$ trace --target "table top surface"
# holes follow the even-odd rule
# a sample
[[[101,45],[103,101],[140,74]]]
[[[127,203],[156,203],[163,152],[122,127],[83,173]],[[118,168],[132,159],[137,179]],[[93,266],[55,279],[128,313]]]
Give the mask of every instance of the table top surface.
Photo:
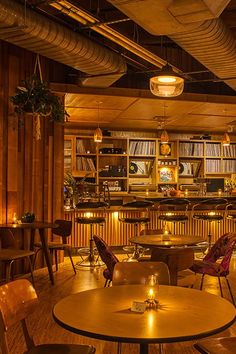
[[[157,234],[155,235],[144,235],[132,238],[129,241],[132,243],[139,244],[145,246],[162,247],[181,246],[188,246],[195,245],[202,242],[207,241],[199,236],[183,235],[171,235]]]
[[[52,228],[56,228],[58,225],[54,223],[49,222],[35,221],[36,222],[28,223],[12,223],[0,224],[0,228],[21,229],[35,229]]]
[[[59,301],[55,306],[53,310],[53,315],[56,322],[64,328],[73,332],[89,337],[113,341],[129,342],[136,343],[163,343],[190,340],[198,338],[203,338],[222,331],[231,325],[235,321],[236,309],[229,301],[215,295],[202,291],[193,289],[170,286],[160,286],[157,298],[159,302],[157,310],[151,310],[140,313],[131,312],[130,308],[133,301],[143,301],[146,299],[147,289],[147,285],[123,285],[90,290],[71,295]]]

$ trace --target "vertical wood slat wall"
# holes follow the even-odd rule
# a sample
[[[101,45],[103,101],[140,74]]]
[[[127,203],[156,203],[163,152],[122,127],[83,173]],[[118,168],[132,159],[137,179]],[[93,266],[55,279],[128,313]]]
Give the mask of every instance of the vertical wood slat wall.
[[[99,235],[110,245],[125,245],[129,244],[129,239],[135,236],[135,228],[133,224],[129,224],[119,221],[119,218],[124,217],[138,217],[140,212],[128,211],[115,211],[107,210],[105,211],[100,211],[92,212],[93,216],[104,216],[106,220],[103,226],[94,225],[94,234]],[[71,239],[69,241],[73,248],[88,246],[90,231],[89,225],[81,225],[76,222],[76,217],[87,215],[86,212],[78,211],[73,211],[71,212],[65,212],[65,218],[72,221],[73,226]],[[191,212],[188,212],[189,221],[185,223],[175,223],[175,234],[186,235],[192,235],[199,236],[199,239],[205,238],[207,241],[207,236],[209,232],[209,224],[210,223],[198,220],[193,220],[191,217]],[[211,222],[212,243],[214,242],[222,235],[227,232],[236,232],[236,224],[231,220],[225,219],[221,222]],[[150,211],[150,223],[141,226],[140,229],[148,228],[151,229],[159,229],[163,227],[163,222],[158,219],[158,212],[155,210]],[[168,227],[173,234],[174,232],[174,223],[168,223]]]
[[[37,220],[47,221],[51,221],[64,216],[63,207],[63,186],[64,172],[63,159],[64,137],[64,127],[62,124],[52,123],[48,118],[41,118],[41,140],[37,141],[33,138],[33,122],[31,116],[22,117],[22,122],[14,112],[13,107],[8,97],[15,94],[15,88],[21,84],[21,80],[27,79],[33,74],[36,55],[25,50],[14,46],[3,41],[0,41],[0,211],[0,223],[12,222],[13,213],[16,212],[19,217],[26,211],[31,211],[35,213]],[[43,76],[44,81],[49,81],[48,73],[53,62],[41,57]],[[28,241],[28,233],[25,231],[24,239],[19,232],[19,246],[27,245]],[[61,64],[54,63],[54,73],[58,65],[60,69],[57,71],[61,74]]]

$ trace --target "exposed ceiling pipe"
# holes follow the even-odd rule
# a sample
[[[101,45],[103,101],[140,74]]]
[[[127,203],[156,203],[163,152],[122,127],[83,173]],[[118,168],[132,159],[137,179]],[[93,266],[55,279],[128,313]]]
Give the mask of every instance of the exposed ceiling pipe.
[[[0,0],[0,38],[4,40],[62,63],[90,75],[95,75],[95,77],[86,78],[83,82],[84,86],[103,87],[107,87],[120,78],[126,71],[126,64],[124,60],[121,56],[83,36],[72,31],[48,19],[33,11],[28,9],[25,18],[25,8],[21,5],[11,0]]]
[[[236,90],[236,73],[236,41],[234,35],[224,24],[218,17],[231,0],[167,0],[163,1],[151,0],[107,0],[111,3],[126,15],[146,30],[155,35],[167,35],[181,47],[232,88]]]

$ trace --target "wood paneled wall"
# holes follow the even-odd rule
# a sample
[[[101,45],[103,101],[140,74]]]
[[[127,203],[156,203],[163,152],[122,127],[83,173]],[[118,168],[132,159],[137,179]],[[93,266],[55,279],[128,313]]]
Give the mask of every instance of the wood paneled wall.
[[[29,78],[33,74],[36,55],[25,50],[14,46],[3,41],[0,41],[0,223],[12,222],[13,213],[16,212],[19,217],[26,211],[33,211],[36,215],[37,220],[50,221],[63,217],[63,183],[64,169],[63,162],[64,128],[63,124],[53,123],[47,118],[41,118],[41,140],[35,140],[33,136],[33,121],[31,116],[24,117],[20,120],[14,112],[13,106],[8,97],[15,94],[15,89],[21,82],[21,80]],[[42,67],[43,80],[50,82],[52,75],[56,81],[56,71],[61,75],[63,69],[61,64],[55,63],[45,58],[40,58]]]

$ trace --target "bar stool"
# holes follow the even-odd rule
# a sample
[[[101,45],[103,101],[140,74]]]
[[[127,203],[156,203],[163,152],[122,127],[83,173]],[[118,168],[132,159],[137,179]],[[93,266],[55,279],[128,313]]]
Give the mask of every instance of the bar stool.
[[[211,199],[204,200],[198,203],[193,205],[192,210],[192,218],[196,220],[200,220],[208,223],[208,248],[209,249],[211,248],[212,240],[212,233],[211,226],[213,221],[215,221],[219,222],[223,220],[225,216],[226,208],[227,204],[227,200],[223,198],[209,198]]]
[[[189,219],[187,213],[190,202],[189,200],[182,198],[167,198],[169,199],[164,199],[159,202],[158,207],[158,219],[162,221],[164,221],[164,228],[166,228],[166,223],[169,222],[174,224],[174,235],[175,233],[175,227],[176,223],[186,223]]]
[[[76,217],[75,220],[77,223],[90,226],[89,247],[85,248],[84,247],[79,250],[78,253],[81,256],[82,260],[75,265],[79,266],[90,267],[95,267],[100,266],[105,264],[98,261],[99,256],[97,251],[94,245],[94,241],[93,237],[94,233],[94,226],[98,225],[102,226],[105,222],[105,216],[86,216]],[[85,210],[87,213],[90,210],[94,211],[96,209],[100,210],[104,210],[110,206],[110,198],[109,189],[107,185],[102,185],[102,193],[101,190],[101,185],[90,184],[86,186],[86,194],[82,194],[82,199],[76,206],[76,210]],[[95,191],[91,192],[90,189],[95,187]],[[83,259],[83,255],[87,255],[87,257]]]
[[[154,203],[150,201],[136,201],[136,200],[122,205],[122,210],[125,209],[131,209],[131,212],[134,212],[139,214],[138,216],[130,217],[119,217],[119,221],[125,223],[134,225],[135,233],[134,237],[140,236],[139,235],[139,226],[143,224],[148,224],[146,223],[150,222],[150,218],[147,214],[150,209],[154,206]],[[123,247],[123,250],[127,252],[128,254],[132,253],[132,255],[126,260],[129,261],[137,261],[140,256],[141,251],[143,254],[146,250],[140,246],[137,245],[133,246],[127,246]],[[146,211],[145,212],[145,216],[140,216],[141,209]]]

